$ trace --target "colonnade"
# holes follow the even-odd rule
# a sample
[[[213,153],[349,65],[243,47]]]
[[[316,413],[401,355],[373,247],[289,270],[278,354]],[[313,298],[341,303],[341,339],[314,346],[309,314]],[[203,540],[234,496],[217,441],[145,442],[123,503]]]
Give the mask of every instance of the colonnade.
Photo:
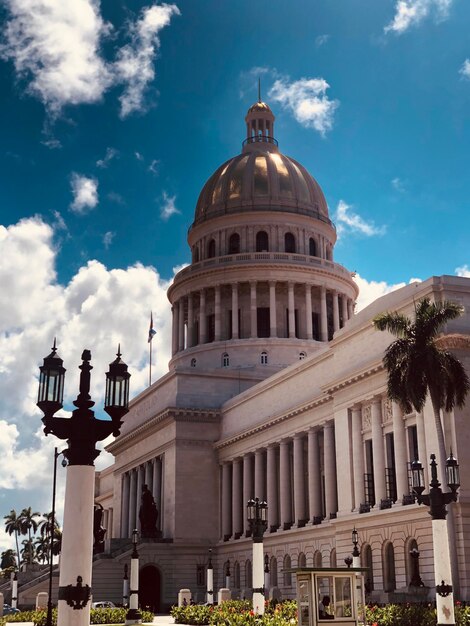
[[[338,508],[334,427],[333,422],[328,422],[321,427],[316,427],[256,450],[222,464],[221,469],[222,497],[221,516],[222,536],[224,540],[240,538],[249,534],[248,523],[246,519],[246,504],[250,499],[257,497],[268,502],[268,533],[320,522],[325,517],[335,517]]]
[[[338,331],[353,314],[354,308],[353,300],[345,295],[322,286],[286,281],[253,281],[222,284],[192,292],[180,298],[172,303],[172,354],[209,341],[219,341],[228,339],[255,338],[259,336],[258,319],[258,306],[269,308],[269,337],[283,337],[327,341],[329,337],[329,318],[333,332]],[[209,332],[209,315],[213,315],[213,331]],[[240,320],[246,320],[247,331],[240,328]],[[318,317],[318,328],[314,329],[314,314]],[[222,314],[227,311],[231,311],[230,319]],[[284,321],[284,310],[287,310],[287,317]],[[296,311],[298,324],[296,329]]]
[[[103,509],[103,515],[101,523],[102,527],[106,529],[106,534],[105,539],[108,540],[113,537],[113,508]]]
[[[122,474],[122,494],[121,517],[121,537],[126,538],[131,537],[133,529],[140,529],[139,511],[141,504],[141,495],[143,485],[147,485],[153,496],[159,513],[157,525],[157,529],[162,529],[162,503],[163,467],[163,456],[159,456],[140,465]]]

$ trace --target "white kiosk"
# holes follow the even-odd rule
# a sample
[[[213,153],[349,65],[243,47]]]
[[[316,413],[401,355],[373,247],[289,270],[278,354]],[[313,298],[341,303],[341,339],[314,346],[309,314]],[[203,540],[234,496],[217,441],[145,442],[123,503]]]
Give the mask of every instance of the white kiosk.
[[[297,584],[298,626],[321,626],[325,624],[347,626],[366,626],[365,609],[364,572],[368,570],[361,568],[301,568],[292,570],[296,574]]]

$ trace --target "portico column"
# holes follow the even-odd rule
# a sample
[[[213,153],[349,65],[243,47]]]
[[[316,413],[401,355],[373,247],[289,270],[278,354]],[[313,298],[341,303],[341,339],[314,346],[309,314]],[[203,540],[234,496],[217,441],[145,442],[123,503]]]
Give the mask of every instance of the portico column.
[[[145,466],[144,484],[146,484],[150,492],[152,492],[152,487],[153,487],[152,483],[153,477],[151,462],[146,462],[144,468]]]
[[[280,443],[280,468],[279,472],[280,480],[280,509],[281,527],[285,530],[289,529],[292,524],[292,504],[291,481],[290,452],[290,441],[284,438]]]
[[[128,522],[128,537],[132,536],[132,532],[136,527],[136,512],[137,490],[137,476],[136,469],[130,470],[130,494],[129,499]]]
[[[179,351],[184,350],[184,299],[180,297],[179,304],[179,311],[178,318],[179,322],[178,343],[178,347]]]
[[[347,303],[348,315],[348,319],[352,319],[351,318],[353,315],[354,304],[352,300],[348,298]]]
[[[423,413],[417,413],[416,416],[417,438],[418,440],[418,453],[419,459],[411,459],[413,460],[418,460],[423,458],[427,459],[428,457],[425,434]],[[423,466],[425,478],[425,484],[429,484],[428,463],[423,462]]]
[[[250,337],[255,339],[258,335],[257,326],[257,285],[256,281],[250,281]]]
[[[289,338],[295,338],[295,314],[294,291],[294,283],[290,282],[288,284],[288,308],[289,330]]]
[[[243,515],[245,508],[242,501],[242,466],[241,459],[234,459],[232,467],[232,510],[233,534],[235,539],[239,538],[243,533]]]
[[[178,304],[179,303],[175,302],[172,307],[172,355],[176,354],[178,350],[178,317],[179,309]]]
[[[231,474],[230,470],[231,468],[229,463],[223,463],[222,468],[222,539],[225,541],[231,537],[232,533],[231,506]]]
[[[268,513],[268,531],[272,532],[279,527],[278,502],[278,486],[277,484],[278,478],[276,458],[277,446],[270,444],[267,449],[267,491]]]
[[[348,315],[347,300],[346,296],[343,294],[341,298],[342,308],[343,327],[345,325],[348,319]]]
[[[339,320],[339,305],[338,292],[334,290],[333,295],[333,320],[334,332],[338,331],[340,327]]]
[[[305,478],[304,455],[304,438],[302,434],[295,434],[293,441],[293,462],[294,502],[294,521],[297,526],[300,526],[304,524],[306,520],[305,493]]]
[[[243,503],[245,507],[248,501],[254,498],[253,487],[253,473],[252,462],[253,458],[251,454],[246,454],[243,458]],[[249,525],[245,514],[243,516],[245,536],[249,536]]]
[[[120,538],[127,538],[129,534],[129,507],[130,485],[130,478],[127,472],[122,475],[122,493],[121,516],[121,521]]]
[[[395,466],[397,486],[397,502],[401,502],[403,495],[408,494],[408,488],[406,443],[406,436],[402,410],[397,402],[392,402],[392,414],[393,426],[394,444]]]
[[[312,315],[312,306],[311,289],[311,285],[307,284],[305,285],[306,305],[306,338],[311,340],[313,338]]]
[[[374,486],[376,505],[377,509],[380,505],[380,500],[386,498],[385,466],[384,457],[384,448],[382,428],[382,401],[380,397],[377,397],[372,400],[371,410],[372,440],[373,452]]]
[[[214,319],[214,341],[220,341],[221,337],[221,289],[219,283],[215,287],[215,309],[214,314],[215,312]]]
[[[276,307],[276,285],[275,281],[270,281],[269,284],[270,308],[270,337],[277,337],[277,330]]]
[[[264,480],[265,472],[264,453],[264,449],[259,449],[255,451],[255,497],[258,497],[261,501],[265,500],[265,493]]]
[[[135,528],[137,528],[140,532],[141,526],[139,517],[139,513],[141,504],[141,499],[143,480],[143,467],[139,466],[137,470],[137,484],[136,491],[137,491],[136,498],[136,524]]]
[[[315,517],[320,517],[322,513],[321,484],[320,461],[320,454],[318,438],[318,431],[310,428],[308,432],[308,478],[309,508],[309,518],[311,523]]]
[[[199,314],[199,336],[198,343],[202,344],[206,343],[206,301],[205,290],[201,289],[200,293]]]
[[[159,514],[157,527],[163,530],[162,521],[163,514],[161,497],[162,493],[162,463],[160,458],[154,458],[153,461],[153,485],[152,492]]]
[[[321,337],[321,341],[328,341],[328,329],[327,310],[326,291],[326,287],[322,286],[321,288],[320,301],[320,315]]]
[[[194,345],[194,319],[193,298],[191,292],[188,296],[188,317],[187,340],[187,347],[189,348]]]
[[[232,339],[239,339],[238,314],[238,284],[233,282],[232,287]]]
[[[351,408],[352,420],[352,440],[353,460],[354,482],[354,510],[358,511],[361,504],[365,502],[364,476],[365,472],[364,449],[362,431],[362,410],[360,405]]]
[[[324,458],[325,480],[325,508],[326,517],[329,518],[331,514],[337,512],[337,505],[336,464],[334,438],[333,422],[325,423],[324,430]]]

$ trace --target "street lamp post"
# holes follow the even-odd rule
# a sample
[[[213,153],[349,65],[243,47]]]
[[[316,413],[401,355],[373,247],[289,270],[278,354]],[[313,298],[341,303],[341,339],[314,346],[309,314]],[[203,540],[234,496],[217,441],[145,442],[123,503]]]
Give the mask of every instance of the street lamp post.
[[[356,528],[354,526],[352,533],[352,541],[353,545],[352,558],[352,564],[354,568],[359,568],[360,566],[360,553],[358,547],[359,540],[358,537],[358,532]]]
[[[49,575],[48,600],[47,609],[46,626],[53,626],[52,610],[53,606],[52,599],[53,565],[54,547],[55,521],[55,508],[56,492],[57,470],[57,460],[59,456],[63,454],[63,451],[59,452],[56,446],[54,450],[53,478],[52,501],[52,505],[51,518],[49,524],[50,540],[49,553]],[[67,464],[65,457],[62,461],[62,464],[65,468]]]
[[[54,342],[51,354],[46,357],[40,371],[38,406],[44,414],[43,421],[45,434],[52,433],[60,439],[67,440],[68,447],[62,452],[68,463],[66,481],[58,602],[58,626],[88,626],[91,590],[94,498],[94,461],[100,452],[95,447],[96,443],[103,440],[111,434],[119,435],[122,417],[128,412],[129,382],[130,375],[118,349],[117,358],[110,365],[106,375],[105,410],[112,420],[95,419],[90,392],[91,354],[89,350],[83,350],[78,397],[73,403],[76,408],[69,419],[53,416],[62,407],[65,375],[65,369]]]
[[[207,596],[206,598],[207,604],[212,605],[214,601],[213,577],[213,573],[212,554],[212,547],[209,550],[209,556],[207,570]]]
[[[225,587],[228,589],[230,589],[231,585],[231,577],[230,564],[230,560],[228,559],[226,563],[225,576]]]
[[[271,584],[270,575],[269,561],[269,557],[268,554],[264,554],[264,584],[265,596],[269,596],[269,592]]]
[[[253,573],[252,577],[253,581],[253,609],[254,613],[264,615],[265,602],[263,543],[263,535],[267,528],[267,505],[265,501],[260,502],[258,498],[251,500],[247,503],[247,517],[253,541],[253,556],[252,561]]]
[[[123,607],[128,607],[129,603],[129,584],[128,569],[128,565],[126,564],[124,565],[123,586]]]
[[[142,623],[142,616],[138,608],[139,578],[139,557],[137,549],[138,539],[138,533],[137,529],[133,529],[132,535],[133,551],[131,555],[130,587],[129,594],[129,609],[126,615],[126,624],[138,624]]]
[[[445,472],[447,485],[451,492],[443,492],[437,474],[437,466],[435,454],[431,454],[431,477],[429,494],[424,494],[424,471],[421,463],[415,460],[412,464],[412,484],[418,503],[429,506],[432,519],[432,526],[434,557],[434,563],[436,587],[436,599],[438,626],[455,625],[454,607],[449,544],[446,516],[448,512],[447,505],[457,500],[457,493],[460,485],[459,466],[451,452],[446,462]]]
[[[15,571],[13,577],[11,586],[12,588],[12,595],[11,604],[12,608],[16,609],[17,607],[17,603],[18,597],[17,599],[18,591],[18,584],[17,571]]]

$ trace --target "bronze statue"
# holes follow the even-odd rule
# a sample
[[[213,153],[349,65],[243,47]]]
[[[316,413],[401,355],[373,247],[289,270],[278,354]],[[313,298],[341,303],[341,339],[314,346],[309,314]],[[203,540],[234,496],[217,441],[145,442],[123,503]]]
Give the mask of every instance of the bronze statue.
[[[105,535],[107,531],[101,524],[103,517],[103,508],[101,504],[94,504],[94,517],[93,532],[94,536],[93,553],[98,554],[104,552],[104,541]]]
[[[139,518],[141,526],[141,534],[142,538],[156,538],[160,536],[160,532],[157,530],[158,512],[154,499],[147,485],[145,483],[142,487],[141,504],[139,511]]]

